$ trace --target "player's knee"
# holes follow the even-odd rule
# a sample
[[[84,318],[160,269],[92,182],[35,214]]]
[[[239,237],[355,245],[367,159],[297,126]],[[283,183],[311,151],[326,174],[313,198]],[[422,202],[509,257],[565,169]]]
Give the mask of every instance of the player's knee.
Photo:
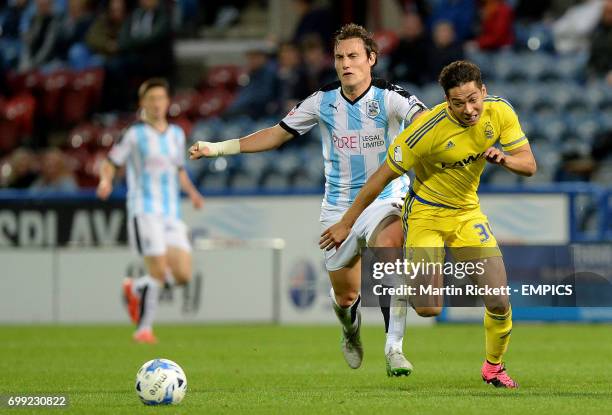
[[[189,283],[192,279],[192,274],[189,270],[189,272],[184,271],[180,271],[173,274],[177,285],[185,285]]]
[[[159,281],[164,281],[165,279],[165,267],[161,264],[154,263],[149,265],[148,270],[149,275],[153,278]]]
[[[499,302],[491,305],[486,306],[487,309],[490,313],[498,315],[502,315],[506,314],[509,310],[509,305],[508,303],[504,304],[503,302]]]
[[[501,315],[506,314],[510,307],[509,299],[506,295],[493,298],[487,298],[485,305],[487,309],[490,313]]]
[[[336,298],[336,302],[340,307],[345,308],[351,306],[359,296],[358,292],[354,291],[348,291],[341,293],[337,293],[335,294]]]
[[[379,235],[376,239],[375,246],[378,248],[390,248],[401,247],[403,242],[401,237],[397,237],[393,235]]]
[[[438,306],[427,306],[423,307],[415,307],[415,310],[419,316],[424,317],[434,317],[439,316],[442,310],[442,307]]]

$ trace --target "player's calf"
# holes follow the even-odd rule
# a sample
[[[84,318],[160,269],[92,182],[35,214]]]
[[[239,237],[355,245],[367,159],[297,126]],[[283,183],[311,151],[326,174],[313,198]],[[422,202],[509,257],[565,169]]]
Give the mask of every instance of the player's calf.
[[[415,310],[419,316],[424,317],[435,317],[441,314],[442,308],[441,306],[432,306],[430,307],[414,307]]]

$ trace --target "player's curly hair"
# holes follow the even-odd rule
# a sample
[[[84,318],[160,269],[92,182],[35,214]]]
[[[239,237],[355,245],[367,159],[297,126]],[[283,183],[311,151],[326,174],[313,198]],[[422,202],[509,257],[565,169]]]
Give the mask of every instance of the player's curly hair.
[[[368,31],[363,27],[354,23],[350,23],[341,27],[334,35],[334,47],[342,40],[357,38],[362,39],[368,58],[373,52],[375,55],[375,64],[376,66],[379,49],[377,44],[373,37],[373,34]]]
[[[477,65],[468,61],[461,60],[459,61],[454,61],[443,68],[440,74],[438,81],[447,96],[449,90],[460,85],[474,81],[479,88],[482,87],[483,82],[482,81],[481,71]]]
[[[138,95],[139,99],[143,98],[149,90],[155,87],[161,87],[165,89],[168,94],[170,94],[170,88],[169,84],[167,80],[163,78],[150,78],[143,82],[140,86],[138,90]]]

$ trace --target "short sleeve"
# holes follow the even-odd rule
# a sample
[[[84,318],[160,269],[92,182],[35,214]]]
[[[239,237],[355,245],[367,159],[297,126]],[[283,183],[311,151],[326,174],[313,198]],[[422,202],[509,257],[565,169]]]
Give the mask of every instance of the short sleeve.
[[[496,104],[499,113],[500,127],[501,131],[499,140],[503,151],[510,151],[520,147],[528,143],[528,141],[519,123],[518,117],[512,107],[506,101],[502,101]]]
[[[303,135],[313,128],[318,122],[318,109],[321,91],[318,91],[299,103],[280,121],[279,125],[288,132],[295,136]]]
[[[389,167],[396,173],[401,175],[407,173],[414,165],[418,157],[417,153],[404,142],[405,135],[401,134],[396,137],[394,141],[388,149],[386,161]]]
[[[114,144],[109,153],[108,157],[111,162],[117,166],[121,166],[124,165],[132,150],[135,142],[135,131],[133,127],[129,127],[123,134],[118,142]]]
[[[179,125],[175,125],[176,132],[177,148],[177,153],[176,162],[178,167],[182,169],[185,165],[186,157],[186,137],[183,129]]]
[[[390,84],[390,90],[388,94],[389,107],[391,110],[391,115],[396,117],[400,122],[405,120],[408,124],[412,122],[414,115],[423,110],[428,108],[421,102],[419,98],[411,94],[398,85]]]

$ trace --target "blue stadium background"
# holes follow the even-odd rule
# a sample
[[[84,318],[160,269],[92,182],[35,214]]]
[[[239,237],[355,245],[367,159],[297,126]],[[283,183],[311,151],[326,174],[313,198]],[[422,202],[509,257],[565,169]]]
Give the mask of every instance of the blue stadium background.
[[[143,0],[86,1],[0,0],[0,203],[43,203],[47,200],[98,204],[93,197],[100,161],[136,116],[136,89],[140,82],[150,76],[166,76],[174,87],[169,118],[184,128],[190,140],[218,141],[235,138],[275,124],[297,102],[334,77],[330,37],[341,24],[352,21],[365,25],[375,36],[381,49],[375,75],[394,81],[432,106],[444,100],[435,78],[442,66],[459,57],[479,63],[490,94],[506,97],[515,108],[538,161],[538,175],[527,179],[509,174],[502,169],[488,168],[482,178],[482,192],[508,193],[527,192],[543,193],[562,192],[569,196],[570,242],[604,242],[612,240],[612,0],[563,1],[495,0],[304,1],[256,0],[247,1]],[[188,163],[189,173],[205,196],[236,195],[254,196],[321,194],[324,181],[320,139],[317,129],[276,151]]]

